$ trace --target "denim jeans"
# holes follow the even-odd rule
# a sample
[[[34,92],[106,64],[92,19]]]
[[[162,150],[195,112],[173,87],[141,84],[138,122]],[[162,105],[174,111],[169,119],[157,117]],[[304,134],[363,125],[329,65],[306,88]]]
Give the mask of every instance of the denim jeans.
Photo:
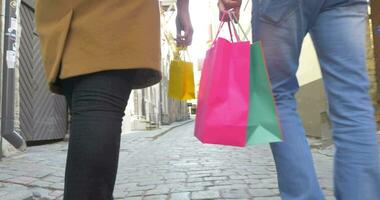
[[[125,70],[123,71],[109,71],[96,73],[63,80],[61,83],[71,111],[71,121],[69,145],[67,158],[64,191],[64,200],[109,200],[113,199],[112,195],[114,188],[117,171],[120,145],[121,126],[125,108],[131,91],[131,81],[134,77],[134,70]]]
[[[320,64],[324,83],[329,105],[329,112],[332,125],[333,138],[336,148],[334,166],[334,175],[335,195],[338,200],[375,200],[380,199],[380,165],[373,106],[368,94],[369,84],[366,68],[366,32],[368,4],[366,0],[253,0],[253,10],[252,21],[254,41],[262,40],[274,94],[277,104],[284,133],[284,142],[271,145],[274,158],[277,166],[279,186],[282,199],[287,200],[318,200],[325,199],[316,176],[312,156],[297,109],[295,95],[299,88],[296,75],[302,43],[306,34],[310,33],[316,49]]]

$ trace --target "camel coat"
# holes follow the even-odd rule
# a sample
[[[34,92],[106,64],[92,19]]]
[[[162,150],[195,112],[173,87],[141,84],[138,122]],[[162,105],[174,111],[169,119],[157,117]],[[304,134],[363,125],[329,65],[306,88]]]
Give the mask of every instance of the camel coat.
[[[43,58],[48,82],[51,90],[56,93],[63,93],[57,80],[98,72],[110,70],[131,69],[138,69],[133,82],[133,88],[141,88],[150,86],[160,81],[161,77],[160,68],[160,20],[158,0],[36,0],[36,24],[41,43],[41,51]]]

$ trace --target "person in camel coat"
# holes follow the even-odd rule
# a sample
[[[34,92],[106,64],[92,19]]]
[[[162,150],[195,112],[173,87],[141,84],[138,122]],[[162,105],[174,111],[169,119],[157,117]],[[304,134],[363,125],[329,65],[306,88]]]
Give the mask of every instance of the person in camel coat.
[[[64,200],[108,200],[113,199],[112,195],[114,188],[117,170],[120,145],[121,125],[124,112],[131,90],[150,86],[157,83],[161,80],[160,65],[161,61],[160,48],[160,24],[159,1],[153,0],[36,0],[36,18],[37,31],[41,41],[41,49],[47,79],[52,92],[65,95],[72,115],[71,119],[70,136],[66,168],[64,192]],[[188,10],[188,0],[178,0],[177,31],[178,29],[177,41],[178,45],[190,46],[193,31]]]

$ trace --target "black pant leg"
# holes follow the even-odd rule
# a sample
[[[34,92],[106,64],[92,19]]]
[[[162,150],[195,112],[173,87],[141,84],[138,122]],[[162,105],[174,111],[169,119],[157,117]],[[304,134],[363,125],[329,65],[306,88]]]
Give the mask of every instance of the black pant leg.
[[[120,145],[120,139],[122,120],[127,103],[131,90],[131,81],[134,75],[133,71],[108,71],[74,78],[62,81],[65,91],[65,95],[70,102],[71,118],[70,137],[66,168],[64,200],[111,200],[116,178]]]

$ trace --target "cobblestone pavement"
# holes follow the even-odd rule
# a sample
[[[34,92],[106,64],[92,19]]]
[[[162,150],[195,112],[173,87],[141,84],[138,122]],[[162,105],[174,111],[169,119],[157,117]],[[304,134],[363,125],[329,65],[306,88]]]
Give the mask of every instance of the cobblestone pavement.
[[[240,148],[201,144],[193,135],[194,122],[191,122],[167,132],[172,126],[158,130],[146,132],[136,132],[122,135],[122,140],[119,171],[114,195],[115,199],[140,200],[164,200],[233,199],[280,200],[277,184],[276,172],[272,156],[268,145]],[[64,170],[67,147],[66,141],[54,144],[28,148],[27,152],[4,159],[0,163],[0,200],[7,200],[62,199]],[[313,152],[320,182],[328,199],[333,199],[332,184],[332,163],[331,150],[322,152],[315,150]]]

